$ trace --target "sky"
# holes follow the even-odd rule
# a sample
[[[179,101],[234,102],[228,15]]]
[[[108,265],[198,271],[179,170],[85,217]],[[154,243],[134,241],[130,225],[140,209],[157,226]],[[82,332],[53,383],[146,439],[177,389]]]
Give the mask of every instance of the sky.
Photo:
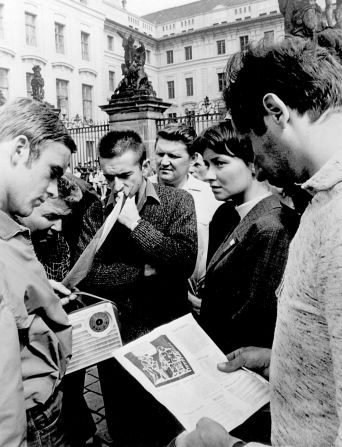
[[[127,0],[127,4],[126,9],[138,15],[142,15],[146,14],[160,10],[189,3],[197,0]]]

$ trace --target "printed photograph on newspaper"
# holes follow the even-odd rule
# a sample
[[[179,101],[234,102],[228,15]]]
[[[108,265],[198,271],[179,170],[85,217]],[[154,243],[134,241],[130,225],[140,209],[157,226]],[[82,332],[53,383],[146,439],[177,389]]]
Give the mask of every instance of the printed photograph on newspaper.
[[[229,431],[238,426],[269,401],[269,386],[266,380],[252,372],[245,370],[239,370],[232,373],[225,373],[217,370],[217,363],[225,361],[225,356],[198,324],[190,314],[155,329],[149,333],[113,352],[113,356],[120,362],[135,379],[173,414],[187,430],[193,430],[201,417],[209,417],[220,423]]]

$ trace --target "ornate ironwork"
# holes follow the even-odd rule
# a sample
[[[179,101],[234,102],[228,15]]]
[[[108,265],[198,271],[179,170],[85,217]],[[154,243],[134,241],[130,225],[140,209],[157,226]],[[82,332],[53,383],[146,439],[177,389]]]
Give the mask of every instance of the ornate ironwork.
[[[216,102],[210,100],[208,96],[205,96],[204,100],[199,103],[197,113],[200,114],[213,114],[218,113],[218,110],[217,103],[214,103]]]
[[[79,128],[95,126],[94,122],[91,118],[87,119],[86,117],[81,118],[79,114],[76,114],[74,118],[70,119],[65,115],[67,114],[62,114],[61,120],[66,127],[66,128],[71,129],[75,129]]]

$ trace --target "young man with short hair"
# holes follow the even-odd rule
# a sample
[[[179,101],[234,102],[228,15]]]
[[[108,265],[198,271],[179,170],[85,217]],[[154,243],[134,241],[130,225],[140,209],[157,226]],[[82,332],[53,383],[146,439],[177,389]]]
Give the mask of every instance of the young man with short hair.
[[[189,289],[188,298],[194,312],[198,314],[201,306],[201,300],[198,295],[206,270],[207,257],[209,238],[209,224],[216,210],[223,203],[216,200],[209,184],[196,178],[190,174],[191,163],[195,162],[197,154],[195,146],[193,143],[196,137],[196,133],[193,128],[185,124],[171,124],[158,131],[155,147],[156,168],[157,174],[151,177],[151,181],[164,185],[186,190],[192,195],[195,203],[196,215],[198,230],[198,255],[195,269],[189,281]]]
[[[28,216],[49,197],[57,196],[57,180],[67,168],[71,153],[76,150],[76,146],[57,116],[44,104],[25,98],[19,98],[4,105],[0,110],[0,267],[2,273],[0,277],[0,330],[6,337],[0,337],[2,363],[7,356],[7,363],[0,368],[0,446],[24,446],[26,438],[29,446],[67,446],[59,417],[62,393],[60,385],[71,353],[71,329],[66,315],[46,276],[43,268],[36,258],[31,242],[29,230],[18,222],[16,216]],[[7,329],[12,331],[11,345],[6,343]],[[11,366],[21,364],[21,377]],[[17,330],[13,332],[13,318]],[[26,408],[27,426],[24,413]]]
[[[125,202],[117,220],[104,243],[95,256],[92,268],[87,277],[80,285],[82,289],[114,301],[117,306],[121,325],[121,333],[124,343],[132,340],[161,324],[168,322],[188,312],[187,293],[187,279],[194,269],[197,252],[197,230],[193,198],[185,191],[154,184],[144,178],[143,171],[149,164],[143,142],[138,134],[130,130],[110,131],[99,143],[100,166],[108,182],[111,192],[107,206],[109,212],[120,194],[125,195]],[[112,359],[98,365],[109,431],[118,446],[151,445],[163,435],[167,439],[168,431],[173,434],[172,429],[173,425],[165,410],[156,402]]]
[[[309,41],[292,38],[271,47],[258,45],[234,56],[228,65],[228,84],[225,99],[237,131],[251,138],[257,163],[272,184],[282,187],[296,183],[313,196],[302,216],[300,225],[290,247],[288,260],[283,279],[278,291],[278,313],[270,369],[272,432],[272,445],[299,447],[341,446],[342,379],[342,189],[342,66],[324,49]],[[178,446],[233,446],[235,441],[221,427],[211,421],[201,421],[196,430],[178,442]],[[230,371],[230,363],[266,369],[269,358],[263,349],[259,351],[242,349],[230,355],[228,364],[220,365],[220,369]]]

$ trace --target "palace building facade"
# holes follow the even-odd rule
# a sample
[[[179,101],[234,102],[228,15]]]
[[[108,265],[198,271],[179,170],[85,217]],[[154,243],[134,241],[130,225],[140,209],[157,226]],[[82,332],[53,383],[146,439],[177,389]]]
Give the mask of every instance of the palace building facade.
[[[31,95],[32,66],[40,65],[44,82],[45,100],[60,108],[63,118],[73,119],[76,115],[96,121],[105,120],[106,116],[97,106],[106,104],[122,77],[121,69],[124,53],[121,34],[134,36],[137,46],[142,41],[146,49],[146,60],[145,69],[158,96],[173,105],[166,113],[170,115],[183,115],[187,111],[200,111],[204,108],[217,111],[222,105],[221,97],[225,82],[224,71],[228,56],[245,47],[248,42],[263,39],[270,41],[281,39],[284,34],[283,18],[279,12],[277,0],[201,0],[181,6],[166,9],[140,17],[129,11],[129,1],[121,0],[0,0],[0,90],[5,98]]]

